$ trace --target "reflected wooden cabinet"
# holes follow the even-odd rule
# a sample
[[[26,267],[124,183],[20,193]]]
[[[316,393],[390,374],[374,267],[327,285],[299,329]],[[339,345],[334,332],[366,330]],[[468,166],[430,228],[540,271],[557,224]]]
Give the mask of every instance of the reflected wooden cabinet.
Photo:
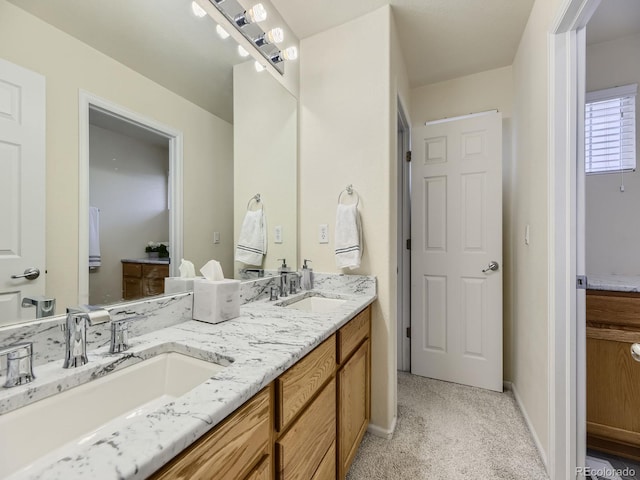
[[[631,293],[588,290],[586,299],[587,333],[587,447],[633,459],[640,460],[640,371],[640,363],[633,359],[630,349],[632,344],[640,342],[640,293]]]
[[[164,262],[155,264],[129,261],[122,261],[122,268],[123,278],[122,280],[123,300],[132,300],[157,295],[164,293],[164,278],[169,276],[169,264]]]

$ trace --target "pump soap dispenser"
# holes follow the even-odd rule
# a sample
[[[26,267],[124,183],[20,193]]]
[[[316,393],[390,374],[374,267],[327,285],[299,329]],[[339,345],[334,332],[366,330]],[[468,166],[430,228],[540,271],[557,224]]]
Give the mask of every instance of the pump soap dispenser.
[[[307,263],[312,261],[304,258],[304,263],[302,269],[301,281],[301,285],[302,289],[307,290],[311,290],[313,287],[313,274],[312,269],[307,267]]]

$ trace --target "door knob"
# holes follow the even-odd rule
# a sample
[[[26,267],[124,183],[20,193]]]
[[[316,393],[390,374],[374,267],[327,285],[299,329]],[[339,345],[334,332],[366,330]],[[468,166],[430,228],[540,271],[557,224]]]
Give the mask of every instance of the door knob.
[[[498,262],[494,261],[490,261],[488,266],[487,268],[482,270],[483,273],[486,273],[490,271],[496,271],[499,269],[499,265]]]
[[[633,345],[632,343],[630,350],[631,350],[631,354],[634,360],[638,362],[640,362],[640,343],[634,343]]]
[[[26,278],[28,280],[34,280],[38,278],[40,274],[40,273],[39,269],[35,268],[27,268],[24,272],[23,274],[14,275],[10,275],[12,279]]]

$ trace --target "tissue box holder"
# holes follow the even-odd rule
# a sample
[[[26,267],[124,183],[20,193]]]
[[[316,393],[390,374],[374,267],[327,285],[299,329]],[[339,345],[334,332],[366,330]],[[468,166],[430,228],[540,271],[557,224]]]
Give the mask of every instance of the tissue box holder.
[[[167,294],[181,293],[184,292],[193,291],[194,287],[194,278],[169,277],[165,277],[164,282],[164,293]]]
[[[193,288],[194,292],[193,319],[196,320],[215,324],[238,317],[240,314],[240,280],[228,280],[212,281],[204,279],[195,279]]]

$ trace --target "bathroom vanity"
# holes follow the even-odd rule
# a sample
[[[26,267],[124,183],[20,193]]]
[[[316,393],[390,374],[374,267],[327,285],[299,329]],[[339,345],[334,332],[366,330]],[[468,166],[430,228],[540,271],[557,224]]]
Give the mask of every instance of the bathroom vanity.
[[[42,434],[24,444],[15,441],[1,446],[31,455],[12,467],[1,465],[0,476],[16,479],[43,478],[140,479],[144,478],[323,479],[344,478],[368,425],[370,413],[371,304],[376,298],[375,277],[316,274],[316,288],[272,302],[263,298],[277,279],[267,278],[241,284],[241,317],[215,325],[188,320],[191,293],[110,307],[112,319],[133,315],[130,349],[122,353],[109,355],[101,325],[88,330],[89,362],[81,367],[65,370],[56,358],[55,319],[33,331],[35,351],[52,350],[37,359],[34,383],[0,391],[0,422],[44,402],[148,365],[164,355],[177,355],[184,361],[217,364],[216,373],[203,376],[194,387],[160,400],[151,410],[129,417],[125,413],[102,428],[63,439],[60,432],[47,426],[48,418],[43,416]],[[123,393],[111,391],[115,398],[127,398],[147,389],[144,375]],[[49,451],[36,445],[50,431],[56,432]],[[83,409],[91,417],[103,412],[98,400],[92,402],[96,409]],[[158,312],[172,308],[168,319]],[[80,411],[71,411],[73,422]],[[106,390],[119,389],[114,382]]]
[[[169,259],[122,259],[122,298],[125,300],[132,300],[150,296],[161,295],[164,291],[164,279],[169,276]]]
[[[640,409],[640,363],[631,356],[631,344],[640,343],[640,278],[611,275],[589,277],[589,288],[586,295],[587,367],[587,447],[633,459],[640,460],[640,417],[637,413]]]

